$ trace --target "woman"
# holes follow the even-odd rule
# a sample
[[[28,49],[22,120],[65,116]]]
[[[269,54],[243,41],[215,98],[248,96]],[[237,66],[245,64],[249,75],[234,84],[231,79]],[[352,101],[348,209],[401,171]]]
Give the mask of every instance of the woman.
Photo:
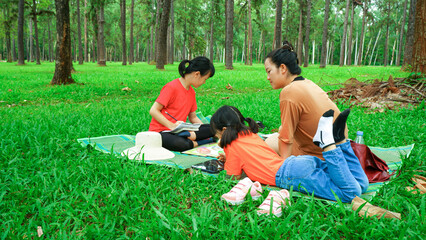
[[[297,54],[293,50],[291,44],[285,41],[283,47],[272,51],[267,56],[264,63],[268,81],[269,81],[273,89],[281,89],[280,98],[281,124],[278,134],[266,141],[284,160],[291,155],[309,155],[316,156],[322,159],[322,149],[312,143],[316,131],[318,121],[324,112],[330,109],[334,110],[337,116],[340,112],[336,105],[330,100],[327,94],[317,85],[311,81],[300,76],[301,70],[298,64]]]

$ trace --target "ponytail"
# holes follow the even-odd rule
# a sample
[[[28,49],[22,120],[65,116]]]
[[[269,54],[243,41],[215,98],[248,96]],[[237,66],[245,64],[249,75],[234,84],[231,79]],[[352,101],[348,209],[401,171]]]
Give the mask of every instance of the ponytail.
[[[297,54],[294,50],[293,46],[287,41],[284,41],[282,47],[274,50],[268,54],[265,60],[268,59],[278,67],[282,64],[285,64],[288,69],[289,69],[290,73],[296,75],[300,75],[302,70],[301,70],[297,56]]]

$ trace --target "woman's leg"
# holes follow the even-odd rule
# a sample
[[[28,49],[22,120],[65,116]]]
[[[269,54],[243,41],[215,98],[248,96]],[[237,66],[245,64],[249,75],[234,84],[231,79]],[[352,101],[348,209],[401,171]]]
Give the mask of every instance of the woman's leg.
[[[173,151],[178,151],[180,152],[188,150],[193,148],[194,146],[194,142],[185,137],[181,137],[177,135],[167,132],[160,132],[160,133],[162,137],[162,146],[167,149]]]
[[[345,158],[350,171],[353,176],[357,181],[359,184],[361,188],[361,192],[364,193],[366,192],[369,185],[369,182],[367,177],[360,163],[351,146],[350,141],[346,141],[345,143],[337,145],[342,151],[343,154]]]
[[[195,139],[196,141],[206,139],[214,136],[214,132],[213,134],[210,127],[210,124],[202,124],[197,132],[196,130],[195,133],[196,137]]]

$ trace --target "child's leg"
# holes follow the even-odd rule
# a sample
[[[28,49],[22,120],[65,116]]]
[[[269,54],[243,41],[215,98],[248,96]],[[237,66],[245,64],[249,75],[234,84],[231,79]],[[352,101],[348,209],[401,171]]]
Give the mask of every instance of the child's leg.
[[[194,142],[185,137],[181,137],[177,135],[167,132],[160,132],[160,133],[162,137],[162,147],[172,151],[178,151],[180,152],[188,150],[193,148],[194,146]]]
[[[353,176],[358,182],[361,188],[361,193],[365,193],[369,185],[369,181],[360,163],[351,146],[350,141],[346,141],[345,143],[337,145],[340,149],[341,149],[350,171]]]
[[[214,132],[213,134],[210,127],[210,124],[202,124],[199,129],[199,130],[194,132],[195,134],[195,139],[191,139],[193,140],[197,140],[195,141],[206,139],[214,136]]]

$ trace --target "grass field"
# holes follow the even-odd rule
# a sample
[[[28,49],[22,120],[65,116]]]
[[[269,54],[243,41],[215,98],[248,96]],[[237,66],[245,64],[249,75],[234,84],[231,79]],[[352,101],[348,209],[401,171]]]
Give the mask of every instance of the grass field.
[[[19,67],[14,63],[0,63],[0,239],[21,239],[36,238],[38,225],[42,227],[45,238],[68,239],[134,239],[203,238],[308,239],[312,238],[331,239],[384,239],[395,238],[424,239],[426,230],[426,195],[414,195],[405,191],[405,187],[414,185],[410,180],[415,170],[425,170],[426,104],[376,113],[354,106],[348,119],[349,135],[353,139],[357,130],[363,130],[368,145],[386,147],[416,144],[411,156],[404,160],[399,176],[380,190],[370,203],[402,214],[402,220],[360,218],[344,204],[334,205],[308,198],[292,198],[292,203],[280,218],[256,215],[256,208],[264,198],[238,206],[231,207],[220,200],[220,196],[231,188],[235,183],[226,179],[223,173],[216,179],[200,174],[188,174],[181,170],[147,165],[83,148],[76,142],[78,138],[120,134],[134,134],[148,129],[150,118],[148,111],[164,84],[178,77],[177,63],[166,66],[166,71],[157,71],[154,66],[145,63],[123,66],[119,63],[108,63],[108,67],[98,67],[94,64],[74,65],[77,72],[72,75],[79,84],[64,86],[53,86],[49,84],[54,72],[54,64],[44,62],[40,67],[32,63]],[[216,74],[197,90],[198,108],[206,115],[213,114],[216,109],[225,104],[237,106],[245,115],[263,122],[267,127],[267,132],[279,127],[279,90],[271,90],[263,65],[246,66],[235,63],[233,71],[225,70],[223,64],[216,64]],[[302,75],[320,84],[326,90],[336,89],[338,85],[326,86],[331,83],[342,83],[352,76],[360,80],[375,79],[387,80],[390,74],[395,77],[404,77],[409,74],[394,67],[345,67],[329,66],[322,70],[315,65],[302,69]],[[349,103],[337,102],[340,109],[347,108]],[[232,85],[233,90],[225,89],[228,83]],[[132,91],[121,91],[128,86]]]

